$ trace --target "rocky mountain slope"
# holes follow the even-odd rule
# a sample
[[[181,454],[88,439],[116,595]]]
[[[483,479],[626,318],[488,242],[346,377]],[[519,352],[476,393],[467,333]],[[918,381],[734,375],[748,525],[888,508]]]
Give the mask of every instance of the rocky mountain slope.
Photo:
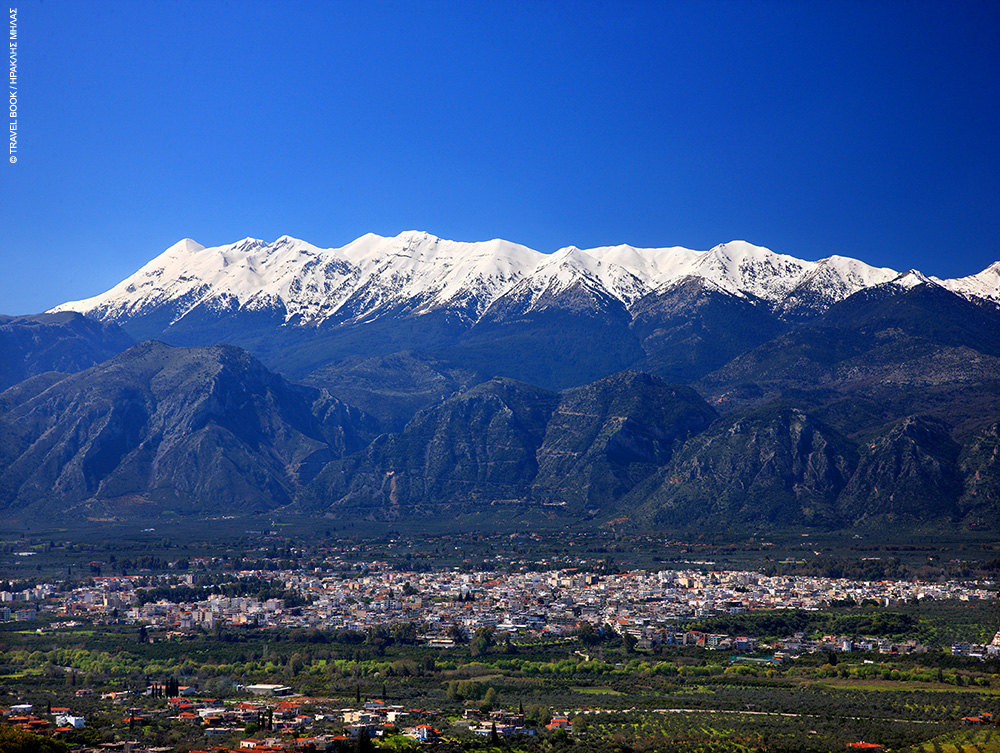
[[[73,375],[46,374],[18,384],[0,395],[0,493],[5,508],[44,508],[51,514],[93,514],[109,505],[151,501],[170,509],[208,512],[261,510],[291,503],[300,487],[312,480],[328,461],[364,447],[365,416],[321,391],[291,384],[266,370],[246,352],[228,345],[184,350],[151,341],[133,347],[110,360]]]
[[[118,323],[137,340],[154,338],[182,346],[228,342],[248,348],[271,368],[300,379],[336,360],[417,350],[488,376],[499,374],[557,389],[582,384],[619,369],[664,363],[665,375],[676,361],[667,355],[670,336],[650,339],[651,352],[644,351],[644,341],[659,329],[673,330],[671,318],[661,323],[657,311],[684,297],[693,284],[721,300],[742,302],[744,309],[756,305],[769,333],[782,321],[811,316],[857,291],[897,277],[897,273],[840,257],[809,263],[737,240],[703,252],[679,248],[643,249],[621,246],[582,250],[571,246],[548,255],[502,240],[474,243],[449,242],[424,233],[406,232],[392,239],[368,234],[339,249],[321,249],[286,236],[270,244],[249,238],[226,246],[205,248],[191,240],[180,241],[105,294],[55,307],[54,311],[77,311],[97,320]],[[699,368],[718,366],[731,349],[700,335]],[[511,356],[539,337],[546,342],[530,365]],[[638,314],[642,331],[633,332],[632,321]]]
[[[416,352],[434,360],[446,371],[472,372],[482,379],[504,376],[554,389],[578,386],[619,370],[634,368],[655,373],[671,381],[689,382],[704,376],[752,347],[825,314],[830,307],[858,293],[898,280],[900,287],[925,278],[835,256],[812,263],[737,240],[703,252],[679,248],[638,249],[626,245],[583,250],[571,246],[547,255],[504,240],[470,243],[442,240],[426,233],[407,232],[391,239],[369,234],[341,248],[322,249],[286,236],[270,244],[252,239],[208,249],[190,240],[179,242],[103,295],[58,306],[54,311],[77,311],[100,321],[117,323],[136,340],[151,338],[186,346],[227,342],[249,349],[272,370],[337,391],[351,387],[339,381],[338,363]],[[926,281],[959,298],[1000,301],[1000,275],[992,266],[976,276],[950,281]],[[407,417],[405,404],[386,424],[395,426]],[[388,381],[406,379],[405,374],[393,373]]]
[[[365,451],[329,464],[302,498],[305,507],[337,516],[366,516],[383,520],[446,520],[473,513],[509,523],[536,510],[568,523],[616,521],[650,529],[766,530],[796,526],[843,527],[987,526],[997,524],[996,484],[1000,476],[996,423],[960,440],[949,422],[920,413],[892,421],[871,437],[848,436],[804,409],[775,403],[722,416],[693,391],[638,372],[624,372],[560,394],[497,377],[419,413],[403,431],[378,437]]]
[[[517,506],[556,506],[569,519],[616,511],[615,501],[670,459],[674,451],[691,436],[705,430],[717,414],[691,389],[669,385],[647,374],[624,372],[560,395],[505,378],[494,378],[418,414],[401,433],[382,436],[362,453],[329,465],[315,482],[309,502],[315,508],[368,513],[389,518],[418,514],[442,516],[486,505]]]
[[[108,359],[133,345],[134,341],[115,324],[98,322],[74,312],[15,317],[0,316],[0,390],[36,375],[51,371],[70,373],[90,367]]]

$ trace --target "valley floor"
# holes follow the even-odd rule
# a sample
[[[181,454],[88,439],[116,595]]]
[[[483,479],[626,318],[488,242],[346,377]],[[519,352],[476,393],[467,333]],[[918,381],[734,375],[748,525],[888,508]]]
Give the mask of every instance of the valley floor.
[[[146,525],[128,535],[94,536],[94,530],[0,532],[1,587],[11,621],[0,625],[0,750],[161,750],[406,750],[428,744],[443,750],[572,751],[843,751],[862,741],[898,751],[994,751],[1000,748],[992,718],[1000,715],[1000,661],[990,644],[1000,624],[1000,605],[991,577],[995,543],[984,537],[943,542],[934,550],[919,542],[875,543],[847,535],[789,532],[737,543],[694,537],[551,534],[464,534],[412,537],[236,520],[216,522],[216,539],[205,541],[190,526]]]

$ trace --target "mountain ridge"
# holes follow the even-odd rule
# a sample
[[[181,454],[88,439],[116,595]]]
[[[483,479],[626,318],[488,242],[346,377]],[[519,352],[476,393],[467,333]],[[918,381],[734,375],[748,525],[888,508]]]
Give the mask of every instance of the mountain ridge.
[[[39,506],[62,511],[88,502],[140,497],[188,509],[206,508],[267,509],[291,502],[299,485],[311,480],[328,461],[361,448],[365,416],[318,389],[293,384],[270,372],[244,350],[226,344],[186,350],[147,340],[94,367],[69,375],[39,375],[0,393],[0,499],[13,508]]]
[[[269,244],[251,237],[223,246],[205,247],[188,238],[178,242],[105,293],[53,307],[52,312],[74,310],[102,320],[127,321],[165,307],[169,310],[168,325],[174,325],[200,306],[277,312],[284,324],[298,326],[367,321],[388,314],[418,316],[443,308],[457,313],[469,323],[478,321],[494,302],[521,285],[536,292],[557,292],[578,282],[630,308],[645,296],[693,277],[706,280],[732,296],[760,298],[780,314],[804,307],[818,311],[863,289],[899,278],[901,273],[836,254],[812,263],[742,241],[729,241],[702,252],[677,247],[641,248],[623,245],[581,249],[570,245],[548,255],[509,241],[460,242],[442,239],[425,232],[407,231],[390,238],[369,233],[339,248],[322,249],[286,235]],[[953,280],[928,278],[959,295],[1000,301],[1000,262],[975,275]]]

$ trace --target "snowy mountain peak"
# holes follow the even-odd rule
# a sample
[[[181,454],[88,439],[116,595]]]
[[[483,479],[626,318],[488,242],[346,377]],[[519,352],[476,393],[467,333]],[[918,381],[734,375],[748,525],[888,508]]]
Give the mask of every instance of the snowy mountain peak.
[[[922,285],[937,285],[938,283],[917,270],[911,269],[906,272],[899,275],[889,282],[893,285],[905,289],[910,289]]]
[[[185,238],[170,246],[164,253],[164,255],[168,254],[172,255],[193,254],[205,249],[204,246],[190,238]]]
[[[973,297],[1000,302],[1000,260],[991,264],[980,273],[966,277],[949,280],[934,280],[949,290],[966,298]]]
[[[734,241],[717,246],[704,254],[695,267],[695,273],[715,283],[723,290],[735,295],[751,295],[775,303],[781,300],[794,288],[816,263],[805,262],[794,257],[776,254],[768,249],[751,244],[745,241]]]

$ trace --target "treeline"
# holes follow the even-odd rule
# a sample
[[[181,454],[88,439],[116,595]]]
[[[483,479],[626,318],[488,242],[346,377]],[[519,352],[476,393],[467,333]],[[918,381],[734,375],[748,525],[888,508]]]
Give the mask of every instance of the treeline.
[[[109,559],[109,564],[118,566],[118,568],[124,572],[134,572],[138,570],[160,571],[169,569],[169,563],[161,557],[154,555],[143,555],[132,558],[125,558],[117,561],[115,556],[111,555]]]
[[[912,614],[885,610],[867,609],[862,611],[852,611],[844,613],[830,612],[811,612],[803,610],[792,610],[756,611],[696,620],[686,623],[684,628],[703,632],[754,637],[786,637],[796,633],[846,635],[858,636],[865,635],[892,638],[908,636],[916,632],[919,620]]]
[[[4,724],[0,724],[0,751],[7,753],[66,753],[70,750],[66,744],[53,738],[34,734],[24,730]]]
[[[790,576],[840,578],[861,581],[898,580],[907,578],[913,575],[912,569],[895,556],[882,559],[843,559],[821,558],[769,563],[760,568],[761,574],[771,577],[776,576]]]
[[[902,580],[917,577],[924,579],[933,579],[937,578],[954,579],[980,577],[990,577],[1000,571],[1000,558],[994,558],[984,562],[969,560],[944,561],[939,557],[933,565],[925,561],[907,563],[898,557],[845,559],[822,557],[807,559],[794,559],[794,553],[790,560],[771,562],[760,568],[761,573],[768,576],[791,576],[841,578],[859,581]],[[912,551],[935,550],[929,547],[913,546],[904,548]],[[903,550],[904,547],[882,547],[890,551]]]

